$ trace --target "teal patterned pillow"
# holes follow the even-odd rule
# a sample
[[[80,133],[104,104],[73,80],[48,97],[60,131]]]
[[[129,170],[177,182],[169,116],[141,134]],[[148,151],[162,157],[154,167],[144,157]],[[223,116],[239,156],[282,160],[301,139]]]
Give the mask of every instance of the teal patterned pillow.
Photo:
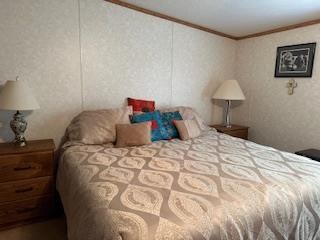
[[[165,112],[161,113],[161,118],[163,125],[167,132],[169,137],[169,139],[176,138],[180,137],[176,127],[175,126],[173,122],[175,120],[183,120],[181,115],[180,115],[179,111],[174,111],[176,112]]]
[[[167,132],[166,128],[164,127],[162,122],[161,120],[161,116],[159,111],[154,111],[156,112],[151,112],[135,115],[132,116],[131,122],[133,123],[137,123],[151,121],[152,125],[152,136],[151,140],[153,141],[164,140],[170,139]]]

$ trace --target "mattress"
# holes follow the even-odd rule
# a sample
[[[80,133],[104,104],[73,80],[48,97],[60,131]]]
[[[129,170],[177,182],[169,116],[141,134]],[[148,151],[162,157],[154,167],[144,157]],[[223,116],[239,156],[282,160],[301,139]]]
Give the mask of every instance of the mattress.
[[[67,219],[69,240],[92,240],[121,239],[125,240],[174,239],[233,239],[320,239],[319,221],[320,209],[320,164],[307,158],[219,133],[214,130],[210,130],[203,133],[200,137],[187,141],[175,139],[168,141],[159,141],[147,146],[126,148],[115,148],[109,145],[76,145],[67,147],[60,158],[57,179],[57,188],[60,194]]]

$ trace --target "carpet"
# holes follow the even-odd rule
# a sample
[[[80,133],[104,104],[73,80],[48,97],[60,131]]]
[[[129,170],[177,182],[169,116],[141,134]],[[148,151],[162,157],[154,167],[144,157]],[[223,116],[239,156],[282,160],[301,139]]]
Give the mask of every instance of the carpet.
[[[50,220],[33,224],[23,226],[3,231],[0,231],[0,240],[57,240],[67,240],[67,236],[66,223],[64,218],[56,218]]]

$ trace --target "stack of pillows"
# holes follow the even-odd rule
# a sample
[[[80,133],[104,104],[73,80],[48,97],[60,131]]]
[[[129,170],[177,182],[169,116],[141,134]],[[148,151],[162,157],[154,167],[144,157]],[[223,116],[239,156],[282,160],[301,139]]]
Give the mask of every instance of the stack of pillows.
[[[200,127],[194,119],[184,120],[178,109],[169,109],[160,111],[155,109],[155,102],[151,101],[128,98],[128,106],[132,106],[133,114],[130,118],[131,120],[131,124],[117,124],[116,127],[116,147],[135,146],[144,145],[149,144],[154,141],[164,140],[168,140],[180,137],[183,140],[187,140],[191,138],[199,136],[201,132]]]
[[[161,110],[161,111],[155,109],[155,102],[143,100],[128,98],[128,107],[114,109],[110,109],[91,111],[84,111],[73,119],[67,130],[69,141],[85,144],[99,144],[116,143],[116,147],[121,147],[147,145],[154,141],[163,140],[169,140],[174,138],[178,138],[185,140],[199,136],[202,130],[207,128],[200,117],[192,108],[186,107],[179,107]]]

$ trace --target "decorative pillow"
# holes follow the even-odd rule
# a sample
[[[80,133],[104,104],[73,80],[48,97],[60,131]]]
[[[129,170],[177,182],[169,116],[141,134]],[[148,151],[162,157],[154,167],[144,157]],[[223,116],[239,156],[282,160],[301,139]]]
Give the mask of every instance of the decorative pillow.
[[[116,147],[138,146],[144,145],[151,144],[151,122],[142,122],[144,123],[124,124],[117,124],[116,127]]]
[[[152,123],[152,132],[151,139],[152,141],[156,141],[165,139],[169,139],[168,133],[167,132],[163,125],[161,120],[161,116],[159,111],[155,111],[155,112],[146,113],[135,115],[133,115],[131,120],[133,124],[134,123],[137,123],[151,121]]]
[[[196,120],[174,120],[174,123],[178,130],[181,140],[186,140],[200,136],[201,132],[201,131]]]
[[[168,135],[170,139],[174,138],[178,138],[179,136],[179,134],[173,122],[175,120],[183,120],[182,116],[180,115],[179,111],[174,111],[176,112],[167,112],[161,113],[161,119],[164,126],[167,131]]]
[[[128,106],[132,106],[133,108],[133,112],[135,113],[150,112],[154,112],[155,110],[155,101],[142,100],[138,99],[128,98]]]
[[[204,131],[211,129],[205,124],[203,120],[200,116],[196,111],[196,110],[190,107],[178,106],[179,107],[174,107],[166,109],[160,110],[162,112],[170,112],[179,111],[179,112],[184,120],[190,120],[195,119],[198,124],[200,129]]]
[[[132,107],[131,106],[127,107],[114,109],[110,109],[90,111],[84,111],[74,118],[67,129],[68,138],[69,140],[86,144],[102,144],[114,142],[116,138],[116,124],[123,124],[130,123],[129,115],[132,115]]]

